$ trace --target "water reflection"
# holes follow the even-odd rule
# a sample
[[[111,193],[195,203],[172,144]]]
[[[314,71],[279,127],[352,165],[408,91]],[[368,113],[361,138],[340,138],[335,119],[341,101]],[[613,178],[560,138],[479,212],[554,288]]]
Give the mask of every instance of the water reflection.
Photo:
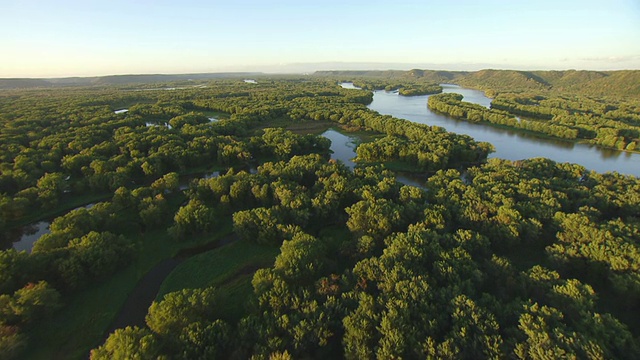
[[[356,157],[355,149],[357,145],[356,138],[347,136],[332,129],[329,129],[320,135],[329,139],[331,142],[330,150],[334,153],[331,156],[332,159],[338,160],[345,164],[348,168],[353,169],[356,164],[351,160]]]
[[[330,157],[335,160],[339,160],[352,170],[357,165],[352,161],[357,155],[355,150],[360,140],[357,136],[351,136],[345,135],[333,129],[329,129],[320,135],[331,140],[331,146],[330,148],[333,153]],[[424,184],[426,177],[418,174],[404,173],[396,172],[396,180],[402,184],[414,186],[424,189]]]
[[[146,127],[164,126],[168,129],[172,129],[172,127],[170,124],[166,123],[165,123],[147,122],[145,123]]]
[[[375,91],[372,103],[368,107],[384,115],[389,115],[419,123],[443,127],[448,131],[460,134],[466,134],[478,141],[488,142],[494,145],[496,152],[488,156],[513,160],[517,160],[540,157],[548,158],[557,162],[566,162],[579,164],[589,169],[601,172],[616,171],[623,174],[640,176],[640,153],[626,153],[610,149],[603,149],[596,146],[568,141],[539,137],[532,134],[486,125],[457,120],[430,111],[427,107],[427,101],[430,95],[406,97],[383,91]],[[491,102],[481,91],[461,88],[444,84],[445,92],[452,92],[463,93],[464,101],[472,102],[485,106]]]
[[[26,251],[30,253],[33,247],[33,245],[41,236],[50,232],[49,228],[50,224],[50,220],[45,220],[24,226],[12,229],[6,232],[3,239],[1,249],[5,250],[13,248],[17,251]]]
[[[13,248],[19,251],[26,251],[30,253],[32,249],[34,244],[41,236],[50,232],[49,225],[50,227],[50,221],[40,221],[40,222],[33,224],[27,226],[23,228],[23,234],[18,241],[13,243]]]
[[[356,86],[351,82],[342,82],[344,83],[340,83],[340,85],[342,88],[349,89],[361,89],[361,88]]]
[[[457,85],[451,84],[439,84],[443,89],[442,93],[457,93],[463,95],[463,101],[464,101],[480,105],[489,109],[491,105],[491,99],[485,96],[483,92],[476,90],[471,89],[463,88]]]
[[[396,172],[396,180],[400,183],[411,186],[417,187],[422,189],[426,189],[425,184],[427,179],[426,175],[415,174],[400,172]]]
[[[50,232],[49,228],[53,218],[34,223],[21,227],[15,228],[9,231],[7,238],[3,242],[2,249],[14,248],[18,251],[23,251],[31,252],[34,244],[41,236]],[[83,208],[88,210],[95,206],[94,202],[74,208],[68,212]]]

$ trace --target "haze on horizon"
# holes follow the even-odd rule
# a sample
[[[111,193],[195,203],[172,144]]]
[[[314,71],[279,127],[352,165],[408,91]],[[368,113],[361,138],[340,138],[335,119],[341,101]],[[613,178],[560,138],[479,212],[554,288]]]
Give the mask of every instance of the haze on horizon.
[[[123,74],[224,72],[229,71],[302,72],[324,69],[407,69],[415,67],[452,70],[477,70],[482,68],[539,69],[578,69],[601,70],[640,69],[640,2],[633,0],[583,0],[520,2],[501,0],[469,1],[406,1],[399,4],[386,1],[305,1],[277,0],[266,2],[248,0],[224,1],[185,0],[179,3],[172,1],[126,1],[30,0],[20,1],[0,0],[3,10],[0,14],[0,50],[0,77],[51,77]]]

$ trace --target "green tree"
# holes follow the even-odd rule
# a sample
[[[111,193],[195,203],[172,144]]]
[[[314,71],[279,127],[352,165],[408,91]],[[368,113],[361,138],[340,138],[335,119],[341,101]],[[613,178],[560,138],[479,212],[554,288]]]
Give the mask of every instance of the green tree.
[[[313,281],[321,271],[323,266],[324,247],[318,239],[310,235],[299,232],[294,234],[292,240],[285,240],[282,244],[280,254],[276,257],[274,267],[275,271],[291,281]]]
[[[233,222],[234,230],[240,238],[265,244],[273,244],[277,243],[281,240],[279,226],[281,223],[278,212],[271,208],[258,207],[250,210],[239,211],[233,214]]]
[[[111,359],[122,360],[136,359],[145,360],[154,360],[160,358],[162,354],[162,347],[161,343],[153,333],[149,329],[136,327],[127,327],[123,329],[117,329],[109,336],[103,345],[91,351],[90,356],[91,360]]]
[[[216,300],[217,296],[215,288],[206,288],[202,289],[184,289],[180,291],[166,294],[160,302],[154,302],[149,309],[146,319],[146,323],[152,331],[164,338],[178,337],[182,330],[190,324],[200,321],[212,320],[216,311]]]

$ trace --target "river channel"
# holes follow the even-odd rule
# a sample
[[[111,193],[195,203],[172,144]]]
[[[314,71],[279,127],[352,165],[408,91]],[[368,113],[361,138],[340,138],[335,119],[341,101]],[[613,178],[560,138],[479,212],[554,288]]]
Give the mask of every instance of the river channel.
[[[518,131],[499,128],[490,125],[473,123],[454,119],[431,111],[427,107],[428,96],[401,96],[396,93],[380,90],[374,92],[373,101],[368,107],[382,114],[419,123],[440,126],[451,132],[468,135],[479,141],[490,142],[497,150],[488,157],[518,160],[539,157],[544,157],[559,162],[566,162],[580,164],[588,169],[600,172],[610,172],[614,171],[629,175],[640,176],[640,154],[600,148],[596,146],[540,137]],[[444,93],[459,93],[464,96],[463,100],[484,106],[489,108],[491,100],[480,91],[462,88],[456,85],[442,84]],[[346,88],[355,88],[353,84],[345,83],[341,85]]]

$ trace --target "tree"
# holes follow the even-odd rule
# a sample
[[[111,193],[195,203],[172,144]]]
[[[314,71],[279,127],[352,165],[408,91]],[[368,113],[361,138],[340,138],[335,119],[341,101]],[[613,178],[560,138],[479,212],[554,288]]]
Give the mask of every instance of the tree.
[[[113,273],[122,266],[128,263],[132,256],[133,250],[132,245],[128,243],[124,237],[107,232],[100,233],[93,231],[78,239],[75,239],[70,242],[68,247],[71,252],[71,256],[76,259],[82,266],[84,271],[89,274],[92,278],[101,278]]]
[[[0,295],[0,312],[1,316],[0,323],[8,325],[23,325],[34,321],[46,316],[50,315],[61,306],[60,296],[59,292],[44,281],[36,283],[30,283],[15,292],[12,296],[8,295]]]
[[[358,306],[355,311],[344,317],[343,321],[345,332],[343,339],[344,352],[347,359],[374,359],[374,354],[375,344],[379,335],[376,329],[379,322],[379,316],[376,310],[376,300],[370,295],[361,292],[358,301]]]
[[[377,239],[381,239],[392,232],[398,225],[402,219],[401,214],[400,207],[394,203],[386,199],[375,199],[371,200],[362,200],[350,207],[345,209],[349,217],[347,225],[352,232],[361,235],[369,235]]]
[[[179,174],[175,172],[171,172],[164,175],[160,178],[153,182],[151,186],[154,190],[160,193],[168,192],[172,192],[178,190],[179,186]]]
[[[282,244],[280,253],[276,258],[274,266],[275,271],[290,280],[295,282],[304,281],[313,281],[322,269],[324,253],[324,248],[321,242],[316,238],[305,233],[297,232],[291,240],[285,240]]]
[[[214,321],[196,322],[190,324],[183,328],[179,336],[180,348],[177,358],[181,358],[186,360],[193,359],[223,359],[225,354],[229,349],[232,342],[232,334],[229,325],[225,322],[219,319]]]
[[[133,327],[125,327],[127,328],[115,330],[107,339],[103,345],[91,351],[90,356],[90,360],[105,360],[109,359],[120,360],[138,359],[143,360],[154,360],[159,358],[162,354],[162,348],[161,343],[151,331],[145,328]]]
[[[174,217],[175,224],[171,231],[179,238],[182,238],[186,235],[206,232],[211,231],[217,223],[214,210],[208,207],[201,201],[192,199],[184,206],[180,208]]]
[[[14,249],[10,249],[8,250],[0,251],[0,294],[13,292],[24,283],[23,281],[30,270],[29,255],[25,252],[19,252]]]
[[[46,173],[37,181],[38,198],[44,208],[54,208],[58,203],[59,197],[66,188],[65,176],[61,173]]]
[[[164,338],[170,339],[174,337],[178,337],[182,330],[190,324],[200,321],[206,321],[214,319],[216,312],[216,300],[217,296],[215,288],[205,288],[203,289],[184,289],[179,291],[166,294],[160,302],[154,302],[149,309],[146,319],[146,323],[152,331]]]
[[[14,326],[9,326],[0,324],[0,354],[3,358],[8,360],[19,359],[22,352],[27,346],[27,340],[26,336],[20,333],[18,327]]]
[[[159,194],[152,198],[148,197],[141,199],[139,206],[139,215],[146,229],[151,229],[162,224],[168,216],[168,205],[163,195]]]
[[[277,243],[281,240],[280,235],[279,226],[281,223],[278,212],[271,208],[258,207],[250,210],[239,211],[233,214],[233,222],[234,230],[240,238],[264,244],[273,244]]]

